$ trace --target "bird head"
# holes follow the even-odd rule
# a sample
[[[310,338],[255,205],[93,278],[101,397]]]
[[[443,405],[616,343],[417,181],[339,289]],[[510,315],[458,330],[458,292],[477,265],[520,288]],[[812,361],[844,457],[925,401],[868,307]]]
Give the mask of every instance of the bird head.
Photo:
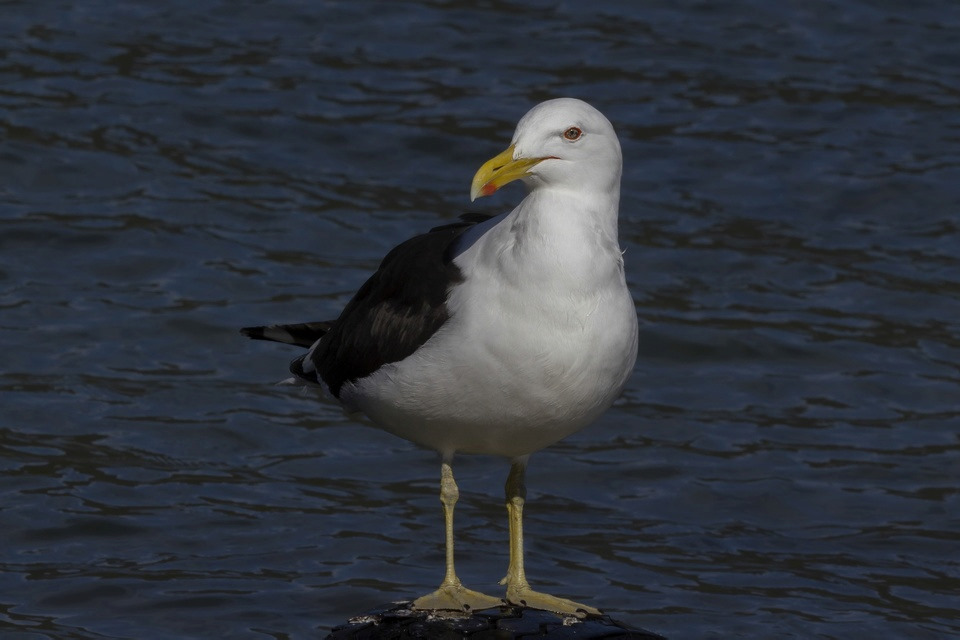
[[[474,177],[471,187],[471,200],[493,194],[503,186],[518,179],[523,181],[531,190],[544,187],[565,188],[581,191],[618,191],[622,168],[622,157],[619,143],[612,125],[600,112],[585,102],[571,98],[560,98],[541,103],[529,111],[518,123],[510,146],[502,152],[482,165]]]

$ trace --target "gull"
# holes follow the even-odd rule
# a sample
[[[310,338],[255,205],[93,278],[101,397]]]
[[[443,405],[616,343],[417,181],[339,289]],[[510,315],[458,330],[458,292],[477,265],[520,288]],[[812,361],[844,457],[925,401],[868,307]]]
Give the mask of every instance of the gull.
[[[531,589],[524,567],[523,512],[526,499],[525,474],[529,456],[593,423],[620,395],[636,362],[638,330],[636,310],[625,281],[623,255],[618,239],[619,194],[623,158],[613,126],[600,112],[582,100],[561,97],[535,106],[519,121],[509,147],[479,167],[471,186],[471,200],[491,195],[510,182],[522,180],[529,192],[515,209],[497,216],[472,216],[413,237],[391,250],[334,321],[243,328],[244,335],[308,348],[289,365],[295,382],[319,387],[349,413],[362,414],[378,427],[441,454],[440,496],[445,520],[445,577],[437,590],[413,601],[413,608],[469,611],[499,606],[503,600],[464,587],[455,571],[453,514],[460,493],[451,468],[456,453],[503,456],[512,462],[505,486],[509,536],[509,561],[505,579],[505,602],[577,616],[600,613],[592,607]]]

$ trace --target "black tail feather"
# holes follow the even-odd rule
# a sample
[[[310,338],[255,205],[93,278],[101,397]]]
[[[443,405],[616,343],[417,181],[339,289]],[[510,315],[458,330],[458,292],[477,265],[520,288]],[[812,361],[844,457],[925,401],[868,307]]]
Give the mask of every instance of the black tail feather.
[[[272,341],[309,348],[332,328],[333,321],[318,322],[278,325],[247,327],[240,329],[241,334],[253,339]]]

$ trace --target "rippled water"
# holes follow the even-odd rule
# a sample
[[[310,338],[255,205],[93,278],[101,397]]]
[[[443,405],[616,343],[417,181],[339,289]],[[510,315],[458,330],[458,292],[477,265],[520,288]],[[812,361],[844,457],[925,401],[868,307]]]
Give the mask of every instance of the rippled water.
[[[312,397],[273,385],[295,352],[242,340],[235,329],[250,323],[331,318],[394,243],[469,210],[503,211],[522,197],[517,188],[470,206],[466,192],[475,168],[506,144],[518,117],[539,100],[564,94],[586,98],[606,113],[620,131],[625,158],[621,233],[641,324],[640,362],[622,401],[592,428],[533,457],[528,482],[529,573],[535,585],[603,607],[619,619],[677,638],[946,638],[960,633],[960,51],[960,10],[954,2],[667,3],[573,2],[65,2],[42,0],[0,3],[0,347],[2,351],[0,631],[12,638],[308,638],[368,608],[431,590],[441,577],[442,552],[435,455],[351,421]],[[456,465],[463,496],[458,515],[458,569],[469,584],[492,592],[506,565],[506,523],[501,502],[505,461],[463,456]]]

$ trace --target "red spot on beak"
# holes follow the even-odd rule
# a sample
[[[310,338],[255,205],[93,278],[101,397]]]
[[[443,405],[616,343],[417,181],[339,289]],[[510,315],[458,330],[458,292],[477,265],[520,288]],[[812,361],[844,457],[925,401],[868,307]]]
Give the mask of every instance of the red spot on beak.
[[[489,196],[495,193],[499,189],[496,185],[489,183],[482,187],[481,192],[484,196]]]

